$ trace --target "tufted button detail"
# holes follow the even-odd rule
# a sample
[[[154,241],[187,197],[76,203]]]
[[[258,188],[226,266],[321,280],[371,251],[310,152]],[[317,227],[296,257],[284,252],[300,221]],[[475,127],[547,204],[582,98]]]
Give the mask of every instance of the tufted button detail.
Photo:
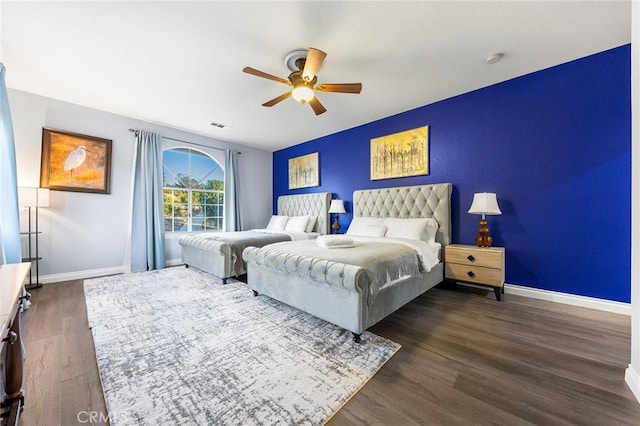
[[[442,225],[446,225],[438,230],[437,238],[438,242],[449,243],[450,233],[450,224],[442,219],[449,218],[449,203],[452,187],[450,183],[444,184],[422,185],[368,190],[359,190],[354,192],[353,207],[353,216],[372,217],[394,217],[411,218],[432,217]]]
[[[331,193],[325,192],[317,193],[293,195],[287,195],[278,197],[277,203],[277,207],[279,214],[290,216],[308,215],[309,214],[317,216],[316,230],[326,234],[329,230],[329,220],[327,212],[331,197]]]

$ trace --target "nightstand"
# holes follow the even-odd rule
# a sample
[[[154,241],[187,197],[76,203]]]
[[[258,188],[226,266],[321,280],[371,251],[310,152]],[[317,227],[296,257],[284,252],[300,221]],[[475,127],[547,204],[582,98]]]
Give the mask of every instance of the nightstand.
[[[500,301],[505,279],[505,248],[501,247],[479,247],[471,245],[452,244],[445,247],[445,278],[447,279],[492,287],[495,293],[496,299]]]

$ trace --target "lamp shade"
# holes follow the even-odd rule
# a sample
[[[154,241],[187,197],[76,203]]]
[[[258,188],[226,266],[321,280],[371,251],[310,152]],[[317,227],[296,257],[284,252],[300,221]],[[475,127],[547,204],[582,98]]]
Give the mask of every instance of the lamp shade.
[[[49,188],[25,187],[18,187],[18,193],[19,205],[23,207],[49,207]]]
[[[343,200],[331,200],[331,203],[328,212],[331,213],[346,213],[346,211],[344,205]]]
[[[491,215],[501,215],[502,213],[499,207],[497,202],[497,198],[495,193],[475,193],[471,206],[468,213],[472,214]]]

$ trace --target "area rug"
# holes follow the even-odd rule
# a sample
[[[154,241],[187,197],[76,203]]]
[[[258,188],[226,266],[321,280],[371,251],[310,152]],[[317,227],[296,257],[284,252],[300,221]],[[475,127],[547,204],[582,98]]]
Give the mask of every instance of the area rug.
[[[192,268],[174,267],[161,270],[85,280],[84,287],[89,322],[93,335],[99,372],[112,425],[211,425],[215,424],[244,425],[302,424],[323,425],[367,382],[401,346],[369,332],[363,333],[361,345],[354,343],[350,332],[264,296],[254,297],[247,285],[236,281],[223,285],[220,279]]]

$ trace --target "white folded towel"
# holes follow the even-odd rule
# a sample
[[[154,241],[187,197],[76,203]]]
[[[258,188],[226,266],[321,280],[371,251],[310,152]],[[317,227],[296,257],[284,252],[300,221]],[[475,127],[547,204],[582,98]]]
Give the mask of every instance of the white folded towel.
[[[319,236],[316,240],[317,244],[324,248],[353,247],[353,241],[350,237],[342,235],[325,235]]]

